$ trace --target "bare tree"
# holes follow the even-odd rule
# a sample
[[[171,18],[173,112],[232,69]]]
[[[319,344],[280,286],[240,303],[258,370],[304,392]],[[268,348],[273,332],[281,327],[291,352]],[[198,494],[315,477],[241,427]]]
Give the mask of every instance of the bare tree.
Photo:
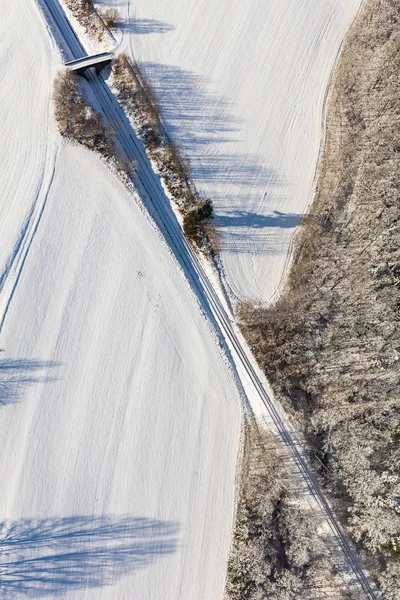
[[[120,23],[120,19],[119,14],[117,9],[113,8],[109,8],[104,11],[101,16],[107,28],[111,30],[117,29]]]

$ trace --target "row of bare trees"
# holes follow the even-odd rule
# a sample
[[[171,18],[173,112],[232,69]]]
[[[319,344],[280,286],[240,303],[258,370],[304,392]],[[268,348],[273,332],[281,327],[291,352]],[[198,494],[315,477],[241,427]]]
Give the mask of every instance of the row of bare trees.
[[[56,77],[54,88],[54,107],[57,124],[61,135],[73,141],[101,154],[126,181],[133,175],[135,167],[134,161],[129,161],[119,150],[115,142],[115,132],[111,125],[89,103],[82,84],[78,77],[67,70]]]
[[[186,237],[194,244],[208,253],[214,253],[217,249],[217,237],[215,229],[212,225],[213,208],[211,199],[200,197],[197,193],[190,177],[190,165],[188,159],[184,157],[176,144],[169,139],[162,124],[161,111],[157,98],[149,81],[141,71],[138,64],[122,54],[117,58],[112,67],[113,83],[117,91],[119,101],[131,118],[138,133],[144,142],[148,153],[159,172],[166,188],[179,210],[183,218],[183,226]]]
[[[160,173],[166,189],[182,216],[184,233],[188,240],[208,255],[213,256],[219,248],[217,232],[212,223],[213,215],[213,207],[211,199],[202,197],[197,193],[194,185],[190,178],[190,165],[188,159],[183,156],[178,146],[170,139],[162,125],[161,112],[157,98],[149,81],[144,75],[136,62],[121,54],[114,62],[112,69],[112,80],[120,102],[133,121],[138,133],[144,142],[147,152]],[[118,10],[110,8],[100,13],[95,9],[94,0],[65,0],[69,9],[90,36],[102,39],[106,28],[115,29],[119,23]],[[79,141],[87,145],[85,134]],[[77,132],[77,123],[73,128]],[[120,157],[116,164],[121,164]]]
[[[331,547],[328,537],[306,502],[302,501],[302,493],[273,436],[257,424],[253,418],[247,417],[245,421],[245,443],[240,474],[239,502],[236,517],[233,545],[228,564],[226,595],[229,600],[263,600],[269,598],[276,600],[296,600],[301,597],[308,600],[356,598],[349,590]]]

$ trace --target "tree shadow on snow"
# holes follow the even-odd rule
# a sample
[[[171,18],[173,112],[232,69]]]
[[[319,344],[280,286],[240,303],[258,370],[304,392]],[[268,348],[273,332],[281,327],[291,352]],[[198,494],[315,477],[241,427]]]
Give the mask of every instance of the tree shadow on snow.
[[[231,215],[218,216],[217,221],[218,225],[222,227],[240,227],[244,226],[258,229],[266,227],[275,228],[282,228],[286,229],[295,228],[297,225],[301,216],[300,214],[288,213],[283,213],[279,211],[274,211],[269,215],[262,215],[257,213],[246,211],[234,210]]]
[[[45,361],[25,359],[0,359],[0,406],[4,406],[18,402],[21,398],[25,389],[30,386],[38,383],[54,381],[54,379],[45,374],[51,369],[59,365],[52,361]]]
[[[195,74],[174,66],[151,63],[142,63],[141,65],[154,87],[159,98],[163,116],[168,133],[172,139],[176,140],[186,156],[190,159],[193,176],[198,183],[216,183],[236,186],[245,190],[250,187],[260,187],[264,192],[267,185],[272,186],[279,185],[283,179],[273,168],[265,166],[257,156],[223,151],[223,145],[235,140],[243,122],[233,114],[233,105],[224,98],[214,96],[207,91],[208,83],[205,79],[200,80]],[[235,191],[235,199],[241,193],[239,189]],[[218,146],[218,153],[214,150]]]
[[[150,19],[131,19],[133,20],[126,19],[120,23],[118,27],[122,30],[136,35],[155,34],[163,34],[174,30],[175,28],[170,24]]]
[[[175,523],[128,516],[73,516],[38,520],[23,520],[0,523],[0,589],[2,597],[22,596],[39,597],[60,595],[72,590],[100,587],[113,584],[120,578],[155,561],[159,557],[173,553],[176,549],[178,528]]]

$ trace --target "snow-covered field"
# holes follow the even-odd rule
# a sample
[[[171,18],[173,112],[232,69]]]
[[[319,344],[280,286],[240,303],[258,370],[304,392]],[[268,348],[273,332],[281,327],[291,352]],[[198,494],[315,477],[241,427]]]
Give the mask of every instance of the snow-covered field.
[[[234,480],[240,425],[239,394],[209,326],[177,265],[137,202],[102,162],[85,150],[63,144],[55,130],[51,102],[52,80],[62,61],[34,0],[0,1],[0,111],[3,145],[0,160],[0,546],[0,596],[9,598],[65,596],[72,599],[214,600],[222,598],[234,503]],[[340,42],[361,0],[248,0],[234,4],[229,0],[106,0],[125,16],[119,45],[142,60],[158,90],[170,130],[190,156],[199,189],[213,197],[222,234],[224,267],[232,289],[242,297],[270,298],[281,281],[295,224],[310,199],[321,131],[322,108],[327,83]]]
[[[156,87],[170,131],[180,142],[191,161],[198,189],[214,199],[222,241],[222,256],[227,279],[233,291],[241,297],[265,300],[274,295],[285,271],[291,241],[298,221],[311,199],[314,175],[320,146],[324,99],[329,78],[342,40],[362,0],[179,0],[171,2],[156,0],[101,0],[102,4],[115,6],[124,17],[123,34],[119,49],[131,52],[142,62]]]
[[[1,317],[5,314],[0,341],[0,524],[0,597],[58,597],[94,599],[195,600],[222,598],[234,503],[234,480],[240,425],[239,394],[208,325],[175,262],[135,200],[102,162],[85,150],[64,145],[56,133],[51,112],[51,79],[61,62],[34,0],[0,1],[0,70],[2,86],[0,109],[6,146],[1,155],[0,235]]]

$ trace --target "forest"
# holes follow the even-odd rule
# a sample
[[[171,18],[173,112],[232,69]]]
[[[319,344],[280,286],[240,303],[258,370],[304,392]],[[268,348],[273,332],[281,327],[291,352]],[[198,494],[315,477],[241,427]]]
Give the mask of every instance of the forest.
[[[400,409],[399,394],[400,372],[400,96],[400,4],[391,0],[366,0],[345,41],[329,93],[324,144],[321,155],[314,199],[309,212],[303,219],[295,241],[290,272],[280,298],[271,306],[241,305],[238,311],[242,329],[276,393],[305,435],[313,464],[342,521],[357,545],[366,565],[388,600],[400,599]]]

